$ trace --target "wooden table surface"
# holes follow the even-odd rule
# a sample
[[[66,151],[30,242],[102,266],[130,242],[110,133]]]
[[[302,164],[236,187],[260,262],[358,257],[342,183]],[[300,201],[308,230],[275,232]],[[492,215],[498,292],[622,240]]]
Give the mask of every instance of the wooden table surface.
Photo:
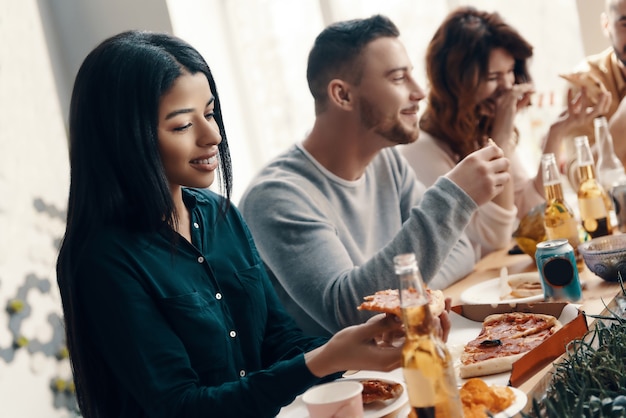
[[[508,255],[507,250],[501,250],[488,255],[477,263],[473,272],[463,279],[443,290],[446,296],[452,298],[453,306],[461,303],[460,296],[463,291],[471,286],[486,280],[499,277],[501,268],[507,267],[509,275],[518,273],[536,271],[537,269],[534,259],[525,254],[515,255]],[[594,274],[586,266],[578,273],[584,285],[582,301],[578,302],[582,305],[581,309],[589,313],[599,313],[604,309],[603,300],[608,304],[619,290],[619,284],[607,282]]]
[[[471,286],[486,280],[499,277],[501,268],[506,266],[509,274],[537,271],[537,267],[533,258],[525,254],[509,255],[507,249],[489,254],[477,263],[473,272],[463,279],[444,290],[444,294],[452,299],[452,306],[461,304],[460,296],[463,291]],[[589,314],[600,314],[621,289],[618,283],[609,283],[597,276],[586,267],[578,271],[583,285],[583,299],[577,303],[581,304],[580,309]],[[546,383],[545,375],[553,368],[551,363],[520,386],[519,389],[530,395],[537,391],[537,387]],[[590,317],[589,322],[593,322]]]

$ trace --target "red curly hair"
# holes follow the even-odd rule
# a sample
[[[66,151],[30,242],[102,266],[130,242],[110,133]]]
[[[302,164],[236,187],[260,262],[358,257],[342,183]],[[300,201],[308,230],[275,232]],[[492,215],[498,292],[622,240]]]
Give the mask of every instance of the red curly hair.
[[[488,102],[476,104],[475,99],[481,81],[486,80],[488,75],[488,64],[491,51],[497,48],[504,48],[514,59],[515,83],[531,82],[531,77],[527,68],[527,61],[532,55],[532,46],[513,28],[502,20],[499,14],[480,11],[470,6],[457,8],[449,14],[435,33],[427,49],[426,58],[426,66],[429,89],[427,106],[420,122],[420,128],[446,143],[459,157],[459,161],[470,153],[483,146],[489,137],[493,120],[493,110]]]

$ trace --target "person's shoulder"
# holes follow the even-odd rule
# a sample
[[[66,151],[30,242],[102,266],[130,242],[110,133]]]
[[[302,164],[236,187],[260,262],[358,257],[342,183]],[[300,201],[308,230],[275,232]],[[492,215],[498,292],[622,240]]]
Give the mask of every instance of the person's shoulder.
[[[284,177],[286,176],[297,175],[302,171],[303,162],[306,162],[306,157],[301,148],[297,145],[293,145],[293,146],[272,158],[265,164],[262,167],[253,178],[250,184],[251,185],[267,180]]]
[[[434,150],[440,150],[444,149],[444,143],[440,140],[428,132],[422,130],[418,139],[415,143],[417,148],[425,151]]]
[[[273,197],[267,194],[269,191],[283,195],[290,190],[295,189],[310,188],[312,183],[319,177],[319,170],[314,163],[300,146],[294,145],[284,152],[275,157],[264,166],[252,179],[248,185],[241,198],[239,204],[240,210],[253,195],[255,199],[269,200]]]
[[[582,67],[587,66],[587,68],[603,64],[611,60],[615,53],[612,47],[610,47],[598,53],[587,56],[583,62],[579,64]]]
[[[416,165],[426,163],[432,160],[435,155],[449,155],[451,152],[447,146],[428,132],[421,130],[419,137],[414,143],[402,146],[402,154],[409,162],[411,166],[415,167]]]
[[[83,242],[81,250],[83,255],[81,258],[81,263],[96,263],[104,259],[115,258],[123,258],[127,254],[135,252],[139,248],[146,246],[150,241],[148,234],[130,230],[119,226],[107,225],[95,229],[90,232]]]
[[[586,73],[590,72],[597,76],[601,76],[606,73],[607,73],[615,56],[614,49],[610,47],[598,53],[589,55],[575,65],[572,69],[572,73]]]

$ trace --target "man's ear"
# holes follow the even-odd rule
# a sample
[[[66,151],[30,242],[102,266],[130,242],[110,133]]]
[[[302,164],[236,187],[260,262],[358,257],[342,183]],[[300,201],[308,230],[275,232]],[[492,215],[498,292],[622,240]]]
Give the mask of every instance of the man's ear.
[[[609,18],[606,12],[602,12],[600,16],[601,26],[603,33],[606,37],[610,39],[609,22]]]
[[[352,107],[352,96],[349,84],[342,80],[334,79],[330,81],[328,87],[328,91],[329,101],[342,108],[347,109]]]

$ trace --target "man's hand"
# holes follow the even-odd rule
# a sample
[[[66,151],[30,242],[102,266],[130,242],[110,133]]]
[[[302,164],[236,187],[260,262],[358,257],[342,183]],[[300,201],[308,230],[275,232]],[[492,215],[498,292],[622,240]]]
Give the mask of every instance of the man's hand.
[[[508,159],[504,157],[503,151],[496,144],[491,144],[470,154],[455,166],[446,176],[469,195],[477,205],[481,205],[491,200],[498,194],[502,192],[503,188],[511,179],[509,168],[510,163]]]

